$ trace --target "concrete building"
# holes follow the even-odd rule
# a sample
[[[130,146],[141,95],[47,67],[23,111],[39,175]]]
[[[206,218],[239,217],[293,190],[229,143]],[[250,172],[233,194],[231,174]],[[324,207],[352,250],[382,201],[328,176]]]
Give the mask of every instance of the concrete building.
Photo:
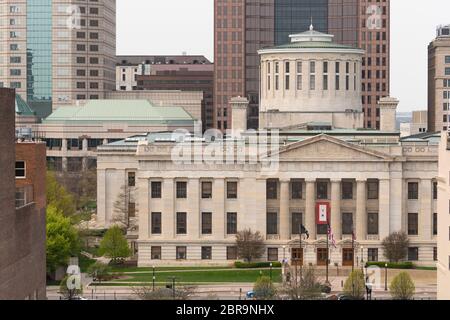
[[[115,0],[105,0],[82,2],[73,0],[19,1],[1,0],[0,5],[0,20],[5,22],[0,27],[0,38],[2,42],[0,49],[0,86],[15,88],[20,95],[36,112],[38,116],[42,118],[47,116],[60,105],[72,105],[75,100],[94,99],[103,99],[106,91],[114,90],[115,70],[115,13],[116,7]]]
[[[450,152],[450,143],[449,134],[446,132],[442,134],[439,155],[439,166],[438,205],[438,218],[439,223],[438,238],[438,261],[437,265],[438,271],[438,300],[450,300],[450,241],[449,237],[450,231]]]
[[[426,111],[413,111],[412,114],[412,118],[410,122],[406,123],[400,123],[400,127],[401,137],[405,137],[428,132],[428,111],[424,110]]]
[[[14,143],[14,102],[15,94],[13,89],[0,89],[0,125],[1,137],[0,146],[2,151],[0,155],[0,166],[2,170],[2,178],[0,184],[0,199],[2,206],[0,213],[0,250],[1,254],[0,265],[0,300],[46,299],[46,235],[45,210],[46,206],[45,187],[45,144],[26,141]]]
[[[317,31],[333,34],[338,43],[365,50],[361,71],[362,83],[362,100],[365,117],[364,125],[368,128],[379,128],[380,123],[378,105],[379,98],[389,96],[390,76],[390,1],[352,0],[299,0],[295,1],[279,0],[271,0],[251,1],[247,0],[231,1],[216,0],[214,5],[215,15],[215,89],[214,94],[215,116],[215,124],[218,129],[226,129],[231,127],[230,123],[232,115],[228,105],[230,98],[237,96],[246,97],[250,102],[248,113],[249,128],[258,128],[259,94],[259,59],[257,51],[262,48],[289,43],[289,35],[307,30],[312,20]]]
[[[428,45],[428,128],[430,132],[445,131],[450,130],[450,31],[450,26],[439,26],[437,29],[437,37]]]

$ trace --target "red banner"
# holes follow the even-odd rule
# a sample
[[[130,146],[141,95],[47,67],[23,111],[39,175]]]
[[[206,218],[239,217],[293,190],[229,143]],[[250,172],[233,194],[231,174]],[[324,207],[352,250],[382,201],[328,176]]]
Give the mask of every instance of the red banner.
[[[331,218],[331,208],[330,203],[326,202],[321,202],[316,204],[316,223],[319,225],[327,225],[331,223],[330,216]]]

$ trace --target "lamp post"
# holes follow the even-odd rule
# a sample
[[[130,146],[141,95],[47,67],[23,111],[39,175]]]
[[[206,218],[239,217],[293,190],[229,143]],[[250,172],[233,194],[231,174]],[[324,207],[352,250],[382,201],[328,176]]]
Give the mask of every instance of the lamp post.
[[[385,267],[385,291],[388,291],[388,265],[386,262]]]
[[[152,278],[152,288],[154,292],[155,290],[155,266],[153,266],[152,269],[153,273]]]
[[[272,283],[272,269],[273,265],[274,264],[270,263],[270,280]]]
[[[361,246],[361,267],[363,274],[364,272],[364,261],[363,256],[364,252],[364,248],[365,247]]]

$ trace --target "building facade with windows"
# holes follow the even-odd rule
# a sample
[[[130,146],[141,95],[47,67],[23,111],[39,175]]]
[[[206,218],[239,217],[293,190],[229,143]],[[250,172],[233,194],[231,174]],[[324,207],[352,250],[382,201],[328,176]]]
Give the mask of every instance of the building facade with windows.
[[[441,26],[437,28],[437,38],[431,42],[428,47],[428,128],[430,132],[446,131],[450,130],[450,32],[449,34],[450,26]]]
[[[102,99],[106,91],[113,90],[115,85],[115,0],[82,1],[34,0],[27,1],[23,0],[16,1],[2,0],[0,4],[0,19],[5,22],[0,27],[0,38],[2,42],[0,49],[0,86],[15,88],[41,118],[48,116],[57,106],[73,104],[75,100]]]

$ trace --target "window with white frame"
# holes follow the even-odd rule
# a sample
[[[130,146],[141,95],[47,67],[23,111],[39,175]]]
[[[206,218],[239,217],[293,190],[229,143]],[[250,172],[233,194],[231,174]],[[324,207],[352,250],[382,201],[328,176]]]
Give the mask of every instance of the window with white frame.
[[[26,166],[25,161],[16,161],[15,164],[15,177],[18,178],[22,178],[22,179],[26,177]]]

